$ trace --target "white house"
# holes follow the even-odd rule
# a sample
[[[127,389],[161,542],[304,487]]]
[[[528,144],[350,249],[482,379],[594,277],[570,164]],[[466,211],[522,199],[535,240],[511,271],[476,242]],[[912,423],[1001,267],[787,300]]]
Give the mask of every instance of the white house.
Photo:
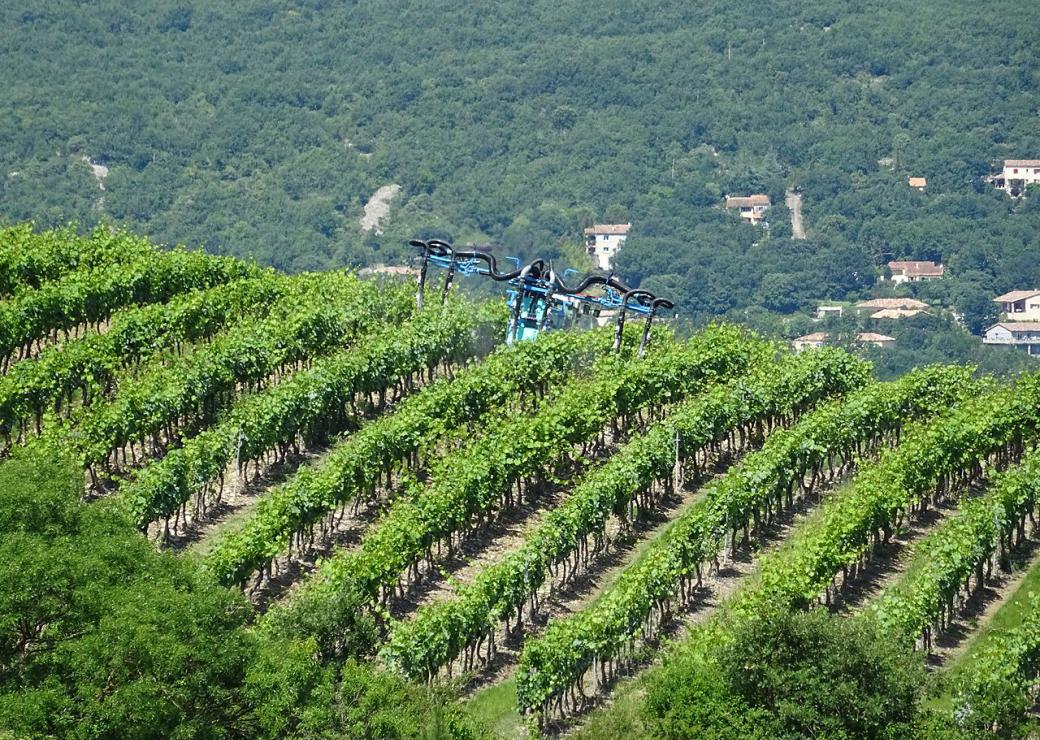
[[[583,229],[586,241],[586,248],[589,255],[593,257],[599,267],[604,270],[610,270],[613,258],[627,239],[627,234],[630,228],[630,223],[624,224],[599,224]]]
[[[819,305],[816,311],[816,320],[821,320],[830,317],[841,317],[845,311],[841,305]]]
[[[1030,160],[1004,160],[1002,173],[985,178],[996,187],[1005,190],[1009,195],[1018,196],[1022,194],[1027,186],[1040,183],[1040,160],[1034,159]]]
[[[1009,345],[1024,348],[1029,355],[1040,355],[1040,322],[1003,322],[996,324],[988,329],[983,339],[984,344]]]
[[[725,200],[725,207],[729,209],[738,208],[740,216],[752,224],[756,224],[765,219],[765,212],[771,207],[771,198],[765,194],[753,194],[749,196],[727,196]]]
[[[939,279],[943,278],[945,268],[941,264],[937,264],[931,261],[890,261],[888,267],[892,274],[891,280],[897,283],[916,282]]]
[[[1018,321],[1040,321],[1040,291],[1024,290],[1015,290],[992,299],[1001,306],[1001,310],[1009,320]]]

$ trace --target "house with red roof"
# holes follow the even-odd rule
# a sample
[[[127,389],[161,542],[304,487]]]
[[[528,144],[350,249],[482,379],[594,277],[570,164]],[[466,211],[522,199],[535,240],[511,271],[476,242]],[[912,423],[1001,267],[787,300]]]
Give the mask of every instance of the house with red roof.
[[[890,261],[888,265],[892,281],[898,283],[917,282],[940,279],[944,276],[945,268],[940,264],[930,261]]]

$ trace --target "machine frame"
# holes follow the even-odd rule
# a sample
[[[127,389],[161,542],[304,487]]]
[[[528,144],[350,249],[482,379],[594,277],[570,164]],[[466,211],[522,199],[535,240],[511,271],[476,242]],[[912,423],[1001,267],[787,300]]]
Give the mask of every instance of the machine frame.
[[[445,302],[456,274],[467,276],[481,275],[511,286],[507,293],[510,316],[505,339],[507,344],[533,339],[541,332],[552,328],[550,321],[554,311],[564,323],[569,310],[575,317],[579,311],[619,310],[616,322],[613,351],[620,351],[627,313],[646,317],[638,353],[641,358],[645,353],[653,320],[660,310],[674,309],[673,301],[658,297],[648,290],[629,288],[613,274],[589,274],[572,287],[565,282],[570,273],[579,274],[569,269],[561,277],[551,263],[539,258],[524,266],[516,257],[506,258],[514,262],[515,269],[500,273],[494,255],[481,250],[457,250],[449,243],[435,239],[426,241],[414,239],[408,243],[420,250],[421,264],[417,281],[417,306],[423,308],[428,270],[431,265],[447,271],[440,295],[441,303]],[[602,286],[602,294],[588,293],[589,288]]]

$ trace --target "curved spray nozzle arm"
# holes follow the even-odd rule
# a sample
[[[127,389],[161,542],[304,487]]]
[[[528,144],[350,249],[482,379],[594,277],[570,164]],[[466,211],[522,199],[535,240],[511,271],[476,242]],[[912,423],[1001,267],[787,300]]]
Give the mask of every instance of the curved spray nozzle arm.
[[[674,307],[674,303],[668,299],[660,298],[655,298],[650,305],[650,311],[647,316],[644,327],[638,352],[638,357],[642,358],[645,354],[646,347],[648,343],[653,320],[658,310],[662,308],[669,310]]]
[[[589,275],[582,279],[577,286],[573,287],[567,286],[559,276],[555,276],[556,291],[561,293],[570,294],[581,293],[593,285],[602,285],[613,288],[622,294],[629,293],[632,289],[619,280],[612,273],[609,275]]]
[[[616,326],[614,343],[613,348],[613,352],[619,352],[621,347],[623,331],[628,307],[630,302],[634,300],[643,306],[652,305],[655,296],[648,291],[639,289],[628,290],[623,296],[621,307]]]

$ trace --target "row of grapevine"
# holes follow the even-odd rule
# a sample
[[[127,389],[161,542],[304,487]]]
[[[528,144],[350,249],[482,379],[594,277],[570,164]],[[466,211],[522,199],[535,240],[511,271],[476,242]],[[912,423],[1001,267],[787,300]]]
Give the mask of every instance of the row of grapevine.
[[[851,488],[827,503],[818,522],[783,550],[763,562],[759,587],[746,593],[737,609],[757,609],[760,604],[801,605],[814,603],[822,595],[829,602],[839,573],[843,583],[857,574],[869,558],[875,545],[888,540],[904,519],[942,497],[981,478],[984,464],[1005,465],[1021,455],[1027,442],[1035,440],[1040,432],[1040,375],[1026,375],[1013,384],[970,398],[939,418],[907,435],[900,446],[860,472]]]
[[[283,294],[290,281],[273,273],[262,277],[248,278],[177,296],[169,302],[122,309],[114,315],[106,333],[90,334],[74,341],[45,348],[36,359],[16,363],[0,379],[0,432],[10,446],[12,433],[22,437],[29,419],[34,419],[36,431],[40,432],[43,414],[50,408],[68,414],[76,397],[88,406],[95,397],[110,392],[121,369],[161,350],[175,348],[209,337],[235,321],[264,311]]]
[[[528,406],[546,393],[549,387],[591,363],[593,357],[610,347],[610,335],[605,331],[580,334],[558,332],[541,335],[536,341],[500,348],[479,365],[460,371],[450,382],[441,380],[401,403],[395,411],[365,426],[332,449],[320,466],[303,469],[286,484],[271,491],[260,501],[252,517],[239,531],[227,535],[216,544],[208,560],[211,568],[225,584],[243,584],[252,572],[269,570],[271,561],[287,549],[295,536],[313,540],[315,524],[327,529],[338,512],[374,497],[381,478],[389,479],[396,467],[414,466],[447,434],[461,425],[478,426],[492,413],[515,409],[512,402]]]
[[[674,602],[686,603],[701,584],[704,565],[714,563],[728,536],[735,546],[738,531],[749,537],[749,525],[768,525],[776,514],[793,506],[796,488],[808,494],[825,475],[833,475],[869,448],[898,439],[899,430],[910,419],[934,414],[962,396],[971,385],[968,370],[937,367],[914,371],[893,384],[873,384],[849,397],[806,414],[793,428],[772,434],[763,447],[706,488],[704,496],[694,503],[596,603],[570,618],[551,622],[542,637],[527,642],[521,656],[517,682],[517,699],[523,712],[537,710],[543,719],[552,712],[563,713],[575,690],[580,692],[586,671],[598,669],[601,683],[607,681],[617,667],[632,651],[641,635],[648,640],[669,617]]]
[[[225,470],[237,458],[240,475],[248,462],[277,449],[283,456],[302,434],[310,440],[348,427],[348,410],[359,396],[385,391],[399,381],[411,385],[412,374],[428,371],[431,379],[438,363],[457,363],[475,354],[475,329],[483,336],[501,323],[498,309],[479,313],[458,305],[446,313],[439,307],[422,312],[403,324],[375,332],[357,346],[315,362],[311,367],[258,394],[247,396],[235,403],[224,421],[185,441],[182,447],[172,449],[159,461],[143,469],[135,479],[121,488],[136,525],[142,530],[160,518],[169,519],[195,495],[195,509],[204,511],[207,491],[216,485],[219,499]]]
[[[7,297],[20,290],[36,288],[79,268],[92,268],[152,254],[156,249],[145,240],[102,226],[97,227],[88,237],[82,237],[71,227],[35,233],[32,223],[25,223],[0,230],[0,297]]]
[[[421,565],[433,568],[433,546],[446,542],[450,550],[465,531],[492,517],[493,509],[513,506],[516,487],[519,499],[537,478],[549,475],[574,452],[574,446],[595,440],[612,421],[626,427],[645,409],[650,415],[723,377],[742,371],[769,349],[729,327],[715,327],[695,337],[685,345],[660,345],[640,361],[608,356],[598,362],[591,377],[574,379],[532,418],[511,419],[440,462],[429,485],[417,495],[396,500],[389,511],[369,531],[356,551],[343,551],[328,559],[286,607],[268,613],[277,619],[304,620],[313,612],[324,615],[320,638],[325,646],[335,650],[362,610],[384,603],[396,586],[419,578]]]
[[[179,250],[155,251],[130,261],[78,270],[33,290],[28,290],[0,303],[0,371],[6,371],[15,355],[27,356],[36,344],[83,324],[97,325],[109,318],[115,310],[129,305],[162,302],[188,290],[206,288],[259,273],[259,269],[233,259],[212,256],[203,252]]]
[[[985,644],[960,673],[957,694],[954,698],[955,716],[962,725],[976,727],[985,736],[1010,737],[1016,721],[1025,716],[1035,705],[1040,675],[1040,596],[1031,593],[1025,596],[1029,601],[1024,618],[1013,628],[996,631],[987,636]]]
[[[275,304],[269,317],[239,326],[169,366],[157,365],[122,385],[112,402],[91,409],[75,430],[75,446],[83,464],[93,473],[96,465],[108,466],[112,457],[118,470],[120,453],[129,445],[131,458],[136,458],[138,444],[143,451],[147,439],[155,450],[177,437],[175,430],[194,420],[212,421],[243,384],[258,385],[273,374],[292,369],[317,354],[351,344],[383,319],[395,322],[415,308],[405,288],[382,292],[374,284],[349,276],[330,274],[301,295],[289,294]]]
[[[488,641],[488,660],[493,657],[496,623],[514,616],[520,624],[525,603],[534,602],[537,592],[554,569],[562,584],[576,573],[580,562],[603,548],[607,523],[617,514],[626,519],[632,506],[654,507],[654,488],[667,492],[671,488],[675,464],[702,455],[707,458],[709,448],[730,439],[732,450],[751,438],[756,428],[769,427],[828,397],[851,391],[868,380],[869,368],[842,352],[824,351],[790,356],[753,370],[749,378],[714,387],[677,407],[663,420],[622,447],[603,466],[593,470],[539,526],[528,533],[522,545],[497,564],[480,573],[473,584],[462,588],[458,596],[420,609],[414,619],[393,624],[383,655],[386,661],[407,676],[429,680],[466,650],[468,669],[481,642]]]
[[[963,593],[966,597],[986,583],[997,560],[1002,559],[1025,534],[1026,519],[1035,515],[1040,487],[1040,453],[1035,450],[1026,455],[1020,464],[991,477],[987,492],[980,498],[961,501],[958,514],[943,524],[916,547],[910,566],[898,582],[889,588],[873,603],[870,611],[888,634],[912,644],[919,638],[924,648],[929,650],[932,632],[941,632],[956,613],[956,600]]]

